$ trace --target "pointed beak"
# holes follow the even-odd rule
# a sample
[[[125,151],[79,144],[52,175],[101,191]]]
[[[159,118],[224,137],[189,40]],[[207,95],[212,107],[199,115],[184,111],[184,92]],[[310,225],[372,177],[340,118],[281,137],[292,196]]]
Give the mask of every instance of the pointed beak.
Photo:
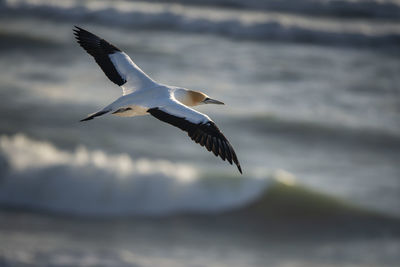
[[[208,98],[206,98],[203,102],[203,103],[208,104],[215,104],[224,105],[224,103],[220,101],[214,99]]]

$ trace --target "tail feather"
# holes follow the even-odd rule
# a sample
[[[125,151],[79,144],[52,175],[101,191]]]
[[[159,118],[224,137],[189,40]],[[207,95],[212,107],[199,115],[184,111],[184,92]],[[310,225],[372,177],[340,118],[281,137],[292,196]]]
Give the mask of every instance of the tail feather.
[[[87,115],[89,116],[79,121],[81,122],[86,121],[94,119],[94,118],[105,114],[109,112],[110,112],[110,110],[106,110],[106,111],[103,110],[89,115]]]

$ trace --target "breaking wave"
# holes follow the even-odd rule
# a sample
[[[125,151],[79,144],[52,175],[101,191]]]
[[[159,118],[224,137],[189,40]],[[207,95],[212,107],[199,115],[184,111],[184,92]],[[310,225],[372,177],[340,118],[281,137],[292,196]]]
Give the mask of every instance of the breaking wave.
[[[347,20],[333,18],[311,17],[270,12],[201,7],[186,6],[179,4],[168,4],[120,1],[116,2],[108,1],[59,1],[55,2],[35,0],[8,0],[1,6],[0,12],[5,15],[35,16],[57,20],[68,20],[74,23],[96,23],[140,29],[157,29],[174,30],[188,32],[203,32],[243,39],[294,42],[346,45],[389,46],[395,47],[400,40],[400,30],[398,22]]]
[[[253,178],[245,177],[237,177],[216,173],[206,176],[192,166],[160,160],[139,159],[134,161],[126,154],[111,155],[99,150],[90,151],[81,145],[73,151],[62,150],[47,142],[33,140],[21,134],[0,137],[0,207],[12,209],[25,209],[67,215],[113,217],[118,216],[160,216],[186,213],[195,214],[224,214],[262,218],[294,216],[309,218],[332,216],[343,216],[363,214],[377,214],[325,194],[309,189],[297,184],[294,175],[283,170],[277,170],[269,174],[255,172]]]
[[[228,177],[221,174],[215,174],[213,179],[208,179],[192,166],[160,160],[139,159],[134,161],[127,154],[110,155],[100,150],[90,151],[81,145],[73,151],[62,150],[47,142],[33,140],[21,134],[10,136],[0,136],[0,205],[8,207],[16,207],[79,215],[154,215],[181,212],[216,212],[230,209],[244,204],[256,197],[263,191],[267,184],[265,179],[257,179]]]

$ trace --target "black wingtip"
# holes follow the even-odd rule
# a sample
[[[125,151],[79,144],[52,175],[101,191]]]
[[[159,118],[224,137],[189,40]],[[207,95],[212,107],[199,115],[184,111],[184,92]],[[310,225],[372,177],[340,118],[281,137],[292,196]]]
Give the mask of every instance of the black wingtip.
[[[237,167],[241,175],[243,174],[242,171],[241,166],[239,165],[237,165]]]
[[[84,31],[85,31],[85,30],[75,25],[73,26],[76,27],[72,29],[74,37],[75,37],[79,44],[80,37],[79,37],[81,32]]]
[[[96,117],[101,116],[105,114],[106,114],[112,110],[103,110],[89,115],[87,115],[89,116],[81,120],[79,121],[81,122],[91,120],[95,118]]]
[[[86,30],[76,25],[74,25],[73,31],[77,32],[78,31],[86,31]]]
[[[85,118],[79,121],[81,122],[88,121],[88,120],[92,120],[94,118],[92,117],[89,117]]]
[[[78,26],[74,25],[74,28],[72,28],[73,33],[78,41],[81,37],[79,36],[84,35],[89,35],[99,39],[101,39],[101,38],[86,30]]]
[[[75,25],[74,24],[74,28],[72,30],[75,35],[77,35],[80,31],[84,30],[83,29]]]

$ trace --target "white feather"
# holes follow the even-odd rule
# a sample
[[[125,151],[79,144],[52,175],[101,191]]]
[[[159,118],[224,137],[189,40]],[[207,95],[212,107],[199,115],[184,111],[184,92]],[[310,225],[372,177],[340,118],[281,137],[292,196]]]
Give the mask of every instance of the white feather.
[[[188,121],[194,123],[194,124],[205,123],[212,120],[208,117],[208,116],[193,109],[184,105],[172,98],[171,98],[166,105],[159,107],[159,109],[169,114],[173,115],[177,117],[184,118]]]
[[[114,114],[120,116],[135,116],[146,115],[148,109],[157,108],[167,113],[177,117],[184,118],[189,121],[196,124],[212,121],[208,116],[184,105],[174,98],[174,93],[177,88],[156,84],[155,82],[155,87],[146,89],[142,89],[132,92],[131,94],[122,96],[103,109],[115,111],[121,108],[131,108],[132,110],[122,114]],[[142,111],[146,110],[146,112]]]
[[[131,93],[134,91],[154,87],[158,84],[154,81],[135,64],[128,55],[123,52],[115,52],[117,53],[110,54],[109,57],[118,72],[122,78],[126,80],[126,83],[121,86],[123,91],[123,96]]]

